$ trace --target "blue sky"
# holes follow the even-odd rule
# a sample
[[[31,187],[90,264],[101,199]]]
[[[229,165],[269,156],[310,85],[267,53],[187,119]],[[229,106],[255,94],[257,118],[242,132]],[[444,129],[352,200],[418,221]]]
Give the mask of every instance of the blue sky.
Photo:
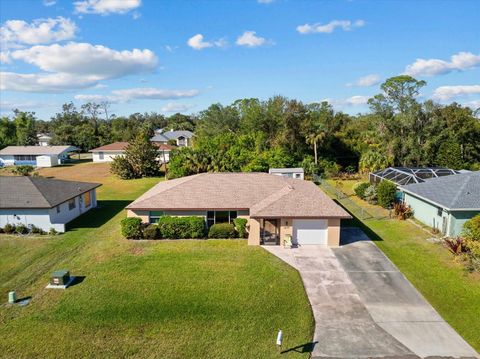
[[[341,0],[337,1],[251,0],[228,1],[78,0],[4,0],[0,2],[1,88],[1,113],[6,116],[13,107],[36,112],[41,119],[49,119],[66,102],[72,101],[79,105],[89,100],[110,100],[113,112],[119,115],[153,111],[169,114],[176,112],[196,113],[216,102],[228,104],[238,98],[253,97],[263,99],[279,94],[309,103],[329,99],[336,108],[350,113],[365,112],[367,98],[379,92],[379,82],[404,72],[427,81],[429,85],[421,92],[424,99],[432,98],[443,103],[454,101],[476,107],[480,107],[480,1],[381,1]]]

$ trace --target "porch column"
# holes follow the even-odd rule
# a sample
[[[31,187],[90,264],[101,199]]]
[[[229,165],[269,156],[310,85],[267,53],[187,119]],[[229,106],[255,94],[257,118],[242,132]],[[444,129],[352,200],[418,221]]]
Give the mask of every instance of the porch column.
[[[260,245],[260,224],[259,220],[253,218],[249,218],[249,228],[248,245]]]

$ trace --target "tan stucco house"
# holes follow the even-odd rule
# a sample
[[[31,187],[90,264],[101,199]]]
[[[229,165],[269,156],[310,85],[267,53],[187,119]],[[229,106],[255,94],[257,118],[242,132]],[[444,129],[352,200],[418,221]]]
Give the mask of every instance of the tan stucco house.
[[[231,222],[238,217],[248,218],[249,245],[270,244],[282,244],[288,235],[292,236],[292,243],[298,245],[318,244],[333,246],[339,246],[341,219],[351,218],[349,214],[333,201],[312,182],[264,173],[204,173],[159,183],[136,200],[126,207],[128,217],[139,217],[145,222],[153,223],[162,215],[178,216],[203,216],[208,226],[222,222]]]

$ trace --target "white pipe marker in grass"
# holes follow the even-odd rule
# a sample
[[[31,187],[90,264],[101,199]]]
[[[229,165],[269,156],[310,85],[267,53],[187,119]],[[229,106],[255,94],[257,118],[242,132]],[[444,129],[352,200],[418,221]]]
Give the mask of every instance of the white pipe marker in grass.
[[[279,330],[277,336],[276,344],[279,346],[282,346],[283,337],[283,333],[282,330]]]

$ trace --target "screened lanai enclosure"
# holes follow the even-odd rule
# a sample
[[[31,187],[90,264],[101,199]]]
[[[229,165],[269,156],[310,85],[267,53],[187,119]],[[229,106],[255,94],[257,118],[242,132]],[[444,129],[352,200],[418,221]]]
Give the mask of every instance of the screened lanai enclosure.
[[[398,185],[405,185],[424,182],[430,179],[451,175],[458,174],[462,172],[451,169],[434,167],[430,168],[426,167],[419,168],[409,167],[387,167],[389,168],[370,173],[369,178],[370,183],[377,184],[384,180],[388,180]]]

